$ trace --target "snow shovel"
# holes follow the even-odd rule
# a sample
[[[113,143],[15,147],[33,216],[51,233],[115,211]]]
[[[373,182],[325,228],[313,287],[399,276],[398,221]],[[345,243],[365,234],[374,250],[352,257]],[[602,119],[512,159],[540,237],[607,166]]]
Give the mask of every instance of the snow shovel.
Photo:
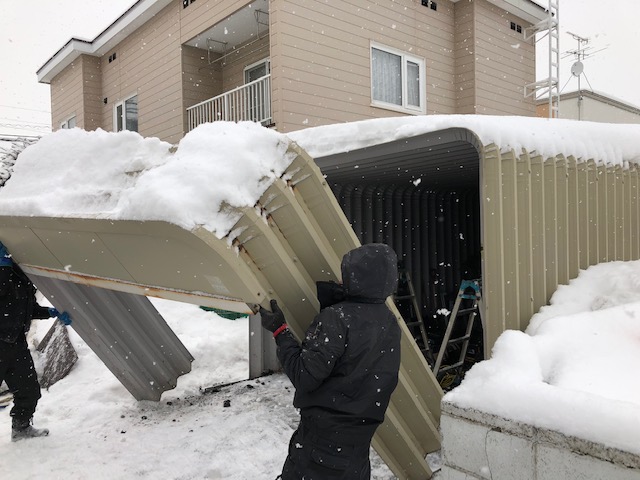
[[[42,388],[48,388],[67,375],[75,364],[78,358],[74,348],[70,341],[66,327],[61,321],[55,321],[54,323],[37,347],[36,350],[42,354],[44,358],[44,366],[43,373],[39,381]]]

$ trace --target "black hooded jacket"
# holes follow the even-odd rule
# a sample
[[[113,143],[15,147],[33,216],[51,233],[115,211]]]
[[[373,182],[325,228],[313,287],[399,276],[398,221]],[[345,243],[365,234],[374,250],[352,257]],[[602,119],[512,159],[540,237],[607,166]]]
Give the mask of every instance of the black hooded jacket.
[[[10,266],[0,266],[0,341],[12,343],[25,338],[25,333],[29,330],[31,319],[42,319],[50,317],[48,308],[40,306],[36,301],[35,294],[35,287],[18,265],[14,264]]]
[[[397,385],[400,362],[400,330],[395,317],[385,304],[386,298],[394,292],[397,286],[397,257],[391,248],[383,244],[368,244],[351,251],[344,256],[341,267],[343,280],[344,300],[322,309],[308,329],[301,347],[290,332],[286,331],[276,337],[279,361],[296,389],[294,404],[304,416],[306,410],[314,412],[322,411],[339,418],[345,418],[377,425],[382,422],[391,394]]]

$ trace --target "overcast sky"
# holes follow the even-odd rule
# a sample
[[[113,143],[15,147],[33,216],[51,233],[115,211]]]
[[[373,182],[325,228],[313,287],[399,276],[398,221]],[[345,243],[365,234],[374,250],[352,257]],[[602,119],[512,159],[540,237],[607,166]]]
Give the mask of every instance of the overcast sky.
[[[50,101],[49,86],[37,82],[36,71],[73,36],[91,40],[132,5],[136,0],[89,0],[79,2],[75,0],[0,0],[0,134],[40,134],[48,132],[50,127]],[[640,0],[616,0],[616,2],[604,3],[599,0],[558,0],[560,5],[561,39],[561,52],[577,50],[578,42],[564,32],[571,32],[590,40],[588,53],[594,54],[583,61],[585,76],[581,77],[582,87],[592,89],[640,107],[640,66],[636,60],[640,34],[636,24],[640,14]],[[571,55],[563,55],[560,85],[563,92],[577,90],[577,80],[568,73],[575,60]],[[539,80],[547,77],[547,39],[539,43],[538,66]],[[545,0],[537,0],[545,5]]]

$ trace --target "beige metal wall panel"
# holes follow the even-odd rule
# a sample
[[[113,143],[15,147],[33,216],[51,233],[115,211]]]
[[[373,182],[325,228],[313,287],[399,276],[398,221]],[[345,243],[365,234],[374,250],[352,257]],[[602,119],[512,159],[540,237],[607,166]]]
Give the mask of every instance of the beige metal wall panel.
[[[483,200],[481,204],[483,259],[483,288],[484,310],[481,314],[484,330],[485,358],[489,358],[490,348],[495,342],[500,334],[507,328],[505,323],[504,268],[503,254],[504,250],[503,220],[502,167],[501,155],[497,146],[493,144],[484,148],[482,159],[481,183],[481,192],[480,196]]]
[[[512,150],[501,155],[501,166],[502,186],[501,197],[503,223],[502,234],[504,247],[503,251],[504,271],[504,324],[506,329],[517,329],[519,325],[520,306],[519,285],[521,276],[518,249],[520,234],[518,230],[519,206],[517,202],[517,160]]]
[[[568,188],[568,182],[567,159],[561,154],[556,157],[556,222],[557,238],[556,242],[557,246],[557,284],[568,284],[570,278],[569,273],[569,260],[572,248],[568,242],[569,236],[568,231],[569,227]],[[573,171],[572,178],[574,178]]]
[[[522,215],[521,211],[531,211],[531,164],[530,157],[526,152],[522,152],[516,160],[516,197],[517,207],[516,211],[517,217],[518,245],[518,292],[520,312],[519,317],[531,317],[534,313],[533,275],[532,234],[532,219],[530,215]]]
[[[599,210],[599,198],[598,179],[599,173],[595,161],[592,159],[587,160],[588,184],[588,194],[587,199],[589,206],[589,261],[587,265],[593,265],[599,263],[599,245],[600,239],[598,233],[600,229],[598,220]]]
[[[543,203],[541,206],[544,210],[544,233],[545,241],[544,246],[545,268],[545,298],[548,300],[555,290],[558,283],[558,275],[557,265],[558,261],[557,248],[557,238],[558,230],[557,225],[556,168],[555,159],[545,159],[543,166],[544,173],[543,190]]]
[[[581,215],[580,208],[582,204],[579,199],[578,183],[582,174],[578,169],[578,164],[574,156],[569,156],[566,158],[567,178],[567,236],[568,248],[567,257],[568,279],[577,278],[580,267],[581,248],[574,248],[580,245],[580,237]]]
[[[631,221],[630,228],[630,259],[640,258],[640,242],[633,242],[633,238],[640,238],[640,178],[638,165],[632,165],[629,170],[630,180],[629,202],[630,210],[630,217]]]
[[[178,377],[190,371],[193,358],[148,299],[144,296],[120,292],[32,274],[29,276],[39,289],[58,309],[70,312],[73,321],[72,327],[130,393],[138,400],[159,400],[163,392],[176,387]]]
[[[640,251],[638,180],[637,166],[623,167],[599,164],[559,154],[553,158],[532,157],[525,151],[517,156],[509,151],[500,153],[494,145],[485,146],[481,160],[482,176],[482,235],[484,272],[483,277],[483,296],[485,300],[485,355],[489,354],[495,340],[506,328],[525,330],[532,314],[545,305],[560,284],[565,284],[578,275],[580,269],[602,262],[637,258]],[[520,296],[519,302],[512,299],[513,295]],[[511,246],[514,241],[518,243],[517,249]],[[526,301],[528,292],[532,301]],[[501,199],[498,206],[495,199]]]
[[[246,303],[261,303],[266,295],[245,264],[239,259],[235,250],[205,230],[186,231],[177,226],[163,222],[148,222],[61,218],[21,217],[0,217],[3,242],[25,269],[44,276],[131,293],[154,296],[246,313],[251,313]],[[220,273],[221,265],[229,271]]]

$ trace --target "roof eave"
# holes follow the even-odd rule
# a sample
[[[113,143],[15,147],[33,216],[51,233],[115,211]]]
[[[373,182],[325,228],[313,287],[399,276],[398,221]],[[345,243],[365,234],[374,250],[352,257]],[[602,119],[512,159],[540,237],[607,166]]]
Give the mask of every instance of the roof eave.
[[[52,56],[37,72],[38,82],[48,84],[57,75],[74,61],[82,54],[101,56],[113,48],[127,36],[146,22],[172,2],[172,0],[139,0],[103,31],[93,41],[82,40],[73,38]]]
[[[488,0],[488,2],[510,13],[515,15],[532,24],[536,24],[548,17],[548,10],[532,0]],[[454,3],[458,2],[460,0],[450,0]]]

